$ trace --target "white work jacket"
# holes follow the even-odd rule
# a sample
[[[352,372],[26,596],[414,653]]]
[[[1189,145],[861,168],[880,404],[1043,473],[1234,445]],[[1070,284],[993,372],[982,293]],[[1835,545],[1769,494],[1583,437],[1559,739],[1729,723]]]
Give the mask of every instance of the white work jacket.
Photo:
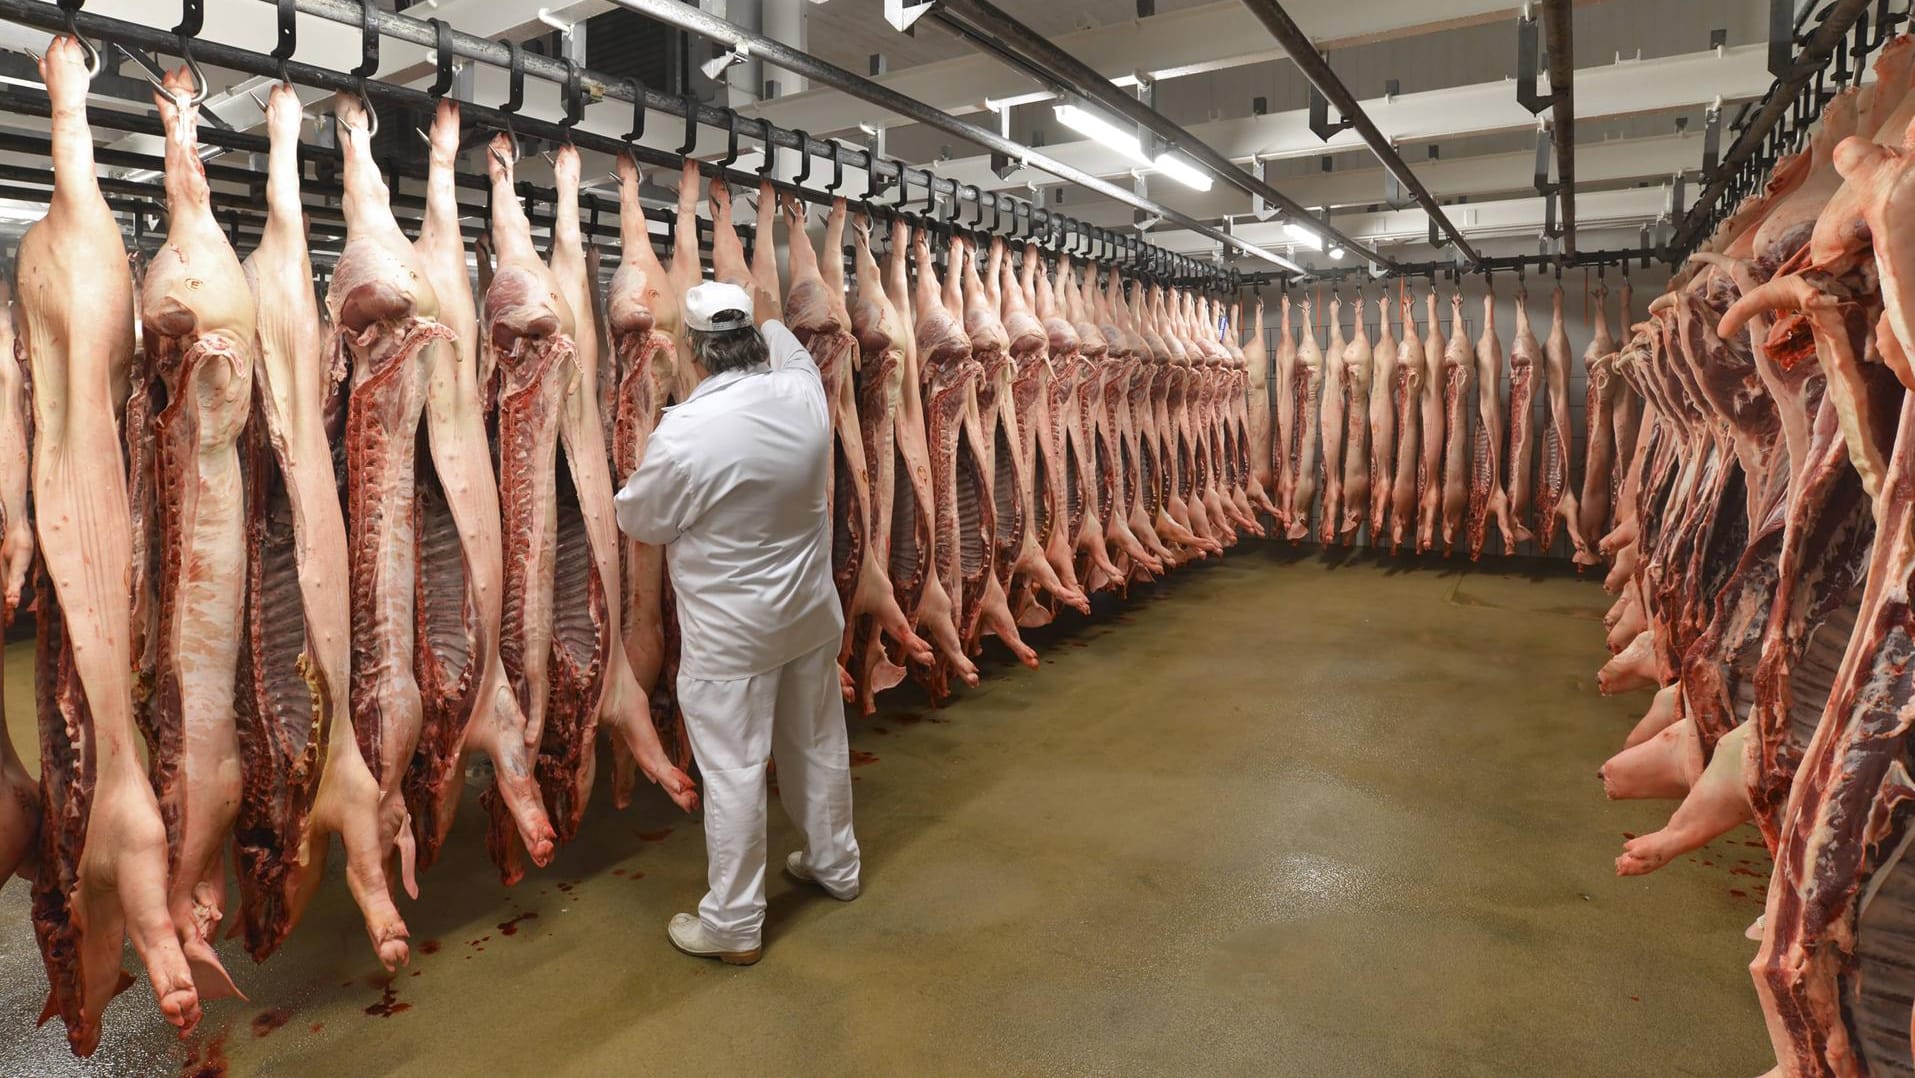
[[[682,403],[668,408],[647,442],[641,464],[615,499],[619,528],[640,542],[665,546],[682,640],[681,675],[703,680],[724,680],[761,675],[843,636],[844,620],[831,571],[831,527],[827,499],[832,457],[828,406],[816,363],[784,325],[774,320],[762,325],[772,364],[710,376]]]

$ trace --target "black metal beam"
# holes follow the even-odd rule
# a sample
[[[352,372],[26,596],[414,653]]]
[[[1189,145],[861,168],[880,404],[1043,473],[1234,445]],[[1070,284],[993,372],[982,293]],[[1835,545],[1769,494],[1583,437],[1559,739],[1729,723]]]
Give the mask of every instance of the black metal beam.
[[[1335,229],[1327,220],[1318,219],[1305,207],[1208,146],[1179,125],[1115,85],[1104,76],[986,0],[944,0],[931,16],[979,48],[1059,91],[1091,100],[1149,131],[1223,181],[1280,209],[1286,216],[1308,224],[1326,237],[1325,242],[1340,245],[1372,262],[1388,266],[1390,259]]]
[[[1610,265],[1626,266],[1633,260],[1646,268],[1651,262],[1668,260],[1669,253],[1665,248],[1643,246],[1635,248],[1578,252],[1574,254],[1486,255],[1473,267],[1462,267],[1451,261],[1434,261],[1414,263],[1399,263],[1396,269],[1380,278],[1384,280],[1461,274],[1468,272],[1511,272],[1527,269],[1571,268]],[[1337,280],[1354,277],[1370,280],[1375,277],[1363,266],[1347,266],[1316,272],[1314,277],[1326,280]],[[1283,281],[1275,274],[1254,273],[1242,275],[1241,282],[1248,287]]]
[[[1686,214],[1671,243],[1672,250],[1686,254],[1702,240],[1715,205],[1731,187],[1741,166],[1758,155],[1771,131],[1788,116],[1800,91],[1811,81],[1846,40],[1848,32],[1869,6],[1869,0],[1833,0],[1820,23],[1809,35],[1787,75],[1776,80],[1760,108],[1747,121],[1711,176],[1706,176],[1704,188]]]
[[[1245,5],[1265,26],[1304,76],[1359,134],[1382,165],[1425,211],[1431,217],[1433,227],[1440,227],[1472,263],[1481,257],[1445,213],[1433,195],[1416,176],[1391,143],[1374,124],[1350,90],[1334,72],[1323,55],[1277,0],[1244,0]]]

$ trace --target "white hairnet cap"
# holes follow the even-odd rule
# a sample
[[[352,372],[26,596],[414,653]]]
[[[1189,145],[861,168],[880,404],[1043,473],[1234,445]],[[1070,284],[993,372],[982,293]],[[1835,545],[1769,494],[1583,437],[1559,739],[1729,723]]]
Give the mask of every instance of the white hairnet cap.
[[[689,328],[706,332],[713,332],[742,328],[752,325],[753,304],[751,295],[744,289],[734,284],[719,282],[702,282],[687,291],[685,301],[686,322]],[[729,318],[719,318],[725,312],[741,312]]]

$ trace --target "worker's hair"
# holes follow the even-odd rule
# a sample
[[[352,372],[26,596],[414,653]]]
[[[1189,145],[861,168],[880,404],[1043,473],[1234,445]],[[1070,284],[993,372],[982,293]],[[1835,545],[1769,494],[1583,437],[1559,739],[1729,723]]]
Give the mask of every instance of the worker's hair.
[[[747,324],[739,328],[707,332],[692,329],[688,334],[694,358],[710,375],[749,368],[768,361],[768,347],[761,333],[753,325]],[[721,322],[745,317],[742,311],[726,311],[719,314],[715,320]]]

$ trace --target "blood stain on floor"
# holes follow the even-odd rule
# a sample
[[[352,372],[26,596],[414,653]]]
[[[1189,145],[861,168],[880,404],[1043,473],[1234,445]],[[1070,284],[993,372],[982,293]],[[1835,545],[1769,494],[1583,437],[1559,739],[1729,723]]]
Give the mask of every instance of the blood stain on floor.
[[[381,997],[379,1001],[366,1007],[363,1012],[369,1016],[388,1017],[411,1010],[412,1004],[397,1001],[396,987],[393,979],[388,979],[381,989]]]
[[[229,1062],[225,1054],[225,1046],[230,1030],[223,1029],[202,1043],[189,1047],[181,1070],[182,1078],[223,1078],[228,1072]]]
[[[292,1012],[289,1008],[271,1008],[255,1016],[250,1023],[254,1038],[265,1037],[283,1026],[290,1020]]]

